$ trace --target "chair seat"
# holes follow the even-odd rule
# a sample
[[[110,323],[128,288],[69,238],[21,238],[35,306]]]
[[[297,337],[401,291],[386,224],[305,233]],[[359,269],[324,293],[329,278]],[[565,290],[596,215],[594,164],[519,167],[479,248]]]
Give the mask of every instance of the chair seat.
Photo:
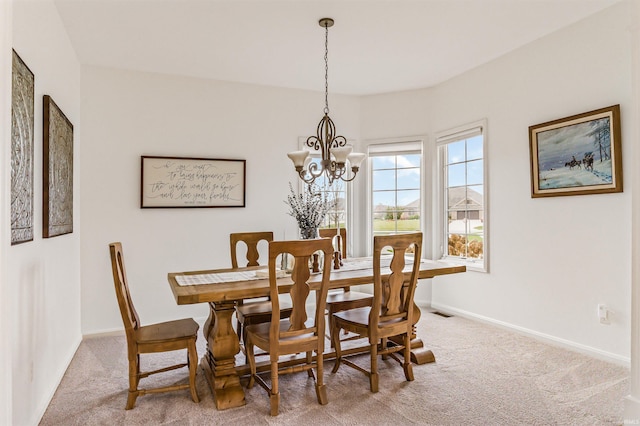
[[[189,338],[196,337],[199,326],[191,317],[183,319],[143,326],[136,330],[136,339],[139,344],[147,344],[163,342],[184,340]]]
[[[370,307],[366,307],[362,308],[358,308],[350,310],[338,312],[333,314],[335,318],[340,320],[341,322],[363,327],[368,327],[369,321]],[[391,319],[393,320],[383,321],[379,322],[379,328],[388,327],[392,326],[405,320],[401,318]]]
[[[250,317],[267,315],[269,320],[272,309],[272,305],[271,301],[264,301],[260,302],[249,302],[237,307],[236,311],[237,317],[240,322],[244,323],[246,319]],[[280,307],[281,313],[283,310],[288,311],[287,317],[291,313],[292,306],[291,302],[285,300],[280,302]]]
[[[253,343],[254,344],[264,350],[269,344],[269,332],[271,323],[269,322],[247,326],[246,331],[252,335]],[[299,342],[303,340],[314,338],[314,333],[305,333],[293,337],[281,338],[280,343],[280,354],[287,353],[285,349],[287,345]],[[290,323],[288,319],[280,320],[279,328],[281,332],[287,331],[290,327]],[[309,327],[313,327],[313,319],[310,319],[305,322],[305,326]],[[300,352],[299,347],[295,352]]]
[[[371,294],[354,291],[341,291],[339,292],[332,292],[327,295],[327,305],[331,311],[344,310],[342,309],[331,309],[331,306],[336,305],[344,305],[350,308],[359,308],[369,306],[371,306],[374,297]]]
[[[334,318],[351,324],[363,326],[368,326],[369,320],[370,307],[364,307],[338,312],[333,314]]]

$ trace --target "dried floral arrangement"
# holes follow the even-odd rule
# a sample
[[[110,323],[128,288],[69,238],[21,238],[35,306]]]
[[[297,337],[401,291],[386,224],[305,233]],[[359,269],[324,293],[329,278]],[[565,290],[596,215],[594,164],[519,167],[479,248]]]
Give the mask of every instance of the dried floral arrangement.
[[[321,225],[326,215],[335,205],[335,200],[325,191],[321,191],[318,185],[312,184],[307,185],[304,191],[300,194],[296,194],[291,183],[289,183],[290,193],[285,202],[290,208],[288,214],[296,219],[299,227],[302,231],[316,229]]]

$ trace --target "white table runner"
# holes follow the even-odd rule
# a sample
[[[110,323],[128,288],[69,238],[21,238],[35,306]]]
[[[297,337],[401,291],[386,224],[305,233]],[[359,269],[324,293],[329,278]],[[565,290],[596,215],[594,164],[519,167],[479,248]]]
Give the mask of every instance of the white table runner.
[[[176,275],[175,278],[177,283],[182,286],[187,285],[213,284],[229,282],[245,281],[262,279],[263,277],[257,276],[255,269],[250,271],[242,271],[218,273],[187,275]]]
[[[240,271],[189,275],[176,275],[174,280],[181,286],[224,283],[246,281],[263,279],[268,278],[268,273],[267,269],[258,269],[260,270]],[[345,261],[339,271],[369,270],[372,266],[372,260],[357,260],[355,261]],[[284,276],[284,272],[278,271],[278,277]],[[388,266],[388,262],[383,261],[383,266]]]

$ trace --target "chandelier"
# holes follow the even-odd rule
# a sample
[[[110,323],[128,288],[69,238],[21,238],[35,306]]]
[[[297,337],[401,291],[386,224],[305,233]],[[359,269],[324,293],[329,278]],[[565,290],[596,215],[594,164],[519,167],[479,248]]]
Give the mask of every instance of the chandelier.
[[[323,18],[318,21],[320,26],[325,28],[325,102],[324,115],[317,126],[316,135],[309,136],[306,141],[306,146],[316,151],[320,151],[321,157],[320,163],[311,162],[310,150],[293,151],[287,154],[294,164],[296,172],[305,183],[311,184],[318,178],[324,175],[330,186],[336,179],[348,182],[354,179],[365,156],[363,153],[352,153],[352,146],[347,144],[345,136],[337,136],[334,121],[329,117],[328,96],[328,28],[334,25],[334,20],[330,18]],[[349,164],[352,172],[349,177],[347,164]]]

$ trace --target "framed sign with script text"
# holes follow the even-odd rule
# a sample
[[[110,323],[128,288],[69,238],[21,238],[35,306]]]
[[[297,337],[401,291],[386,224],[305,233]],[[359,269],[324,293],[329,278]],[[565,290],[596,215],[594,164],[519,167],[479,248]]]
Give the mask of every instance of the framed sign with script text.
[[[246,160],[147,156],[141,156],[141,208],[182,208],[205,207],[245,207],[245,196]]]

